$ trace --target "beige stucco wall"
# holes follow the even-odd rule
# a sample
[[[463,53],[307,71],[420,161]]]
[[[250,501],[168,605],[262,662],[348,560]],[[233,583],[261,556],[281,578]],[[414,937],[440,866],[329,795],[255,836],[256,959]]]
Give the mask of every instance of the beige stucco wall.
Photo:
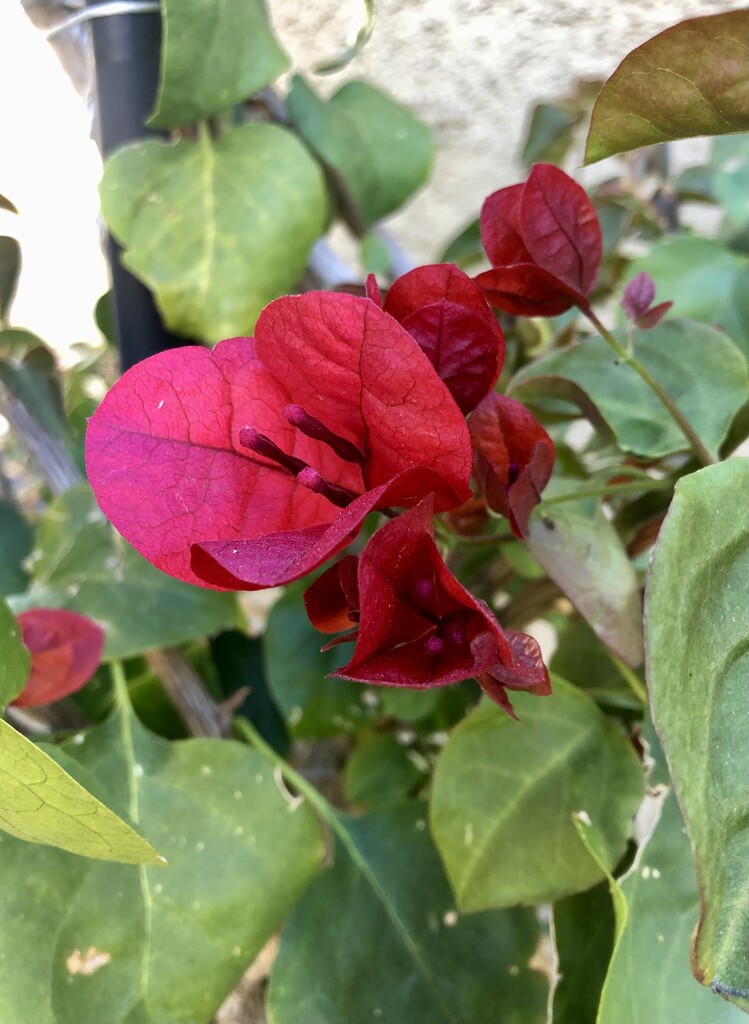
[[[349,78],[366,77],[409,105],[431,127],[438,151],[433,176],[426,189],[393,222],[393,229],[405,245],[422,260],[432,256],[478,210],[485,195],[518,177],[517,157],[523,137],[523,122],[530,105],[539,99],[559,97],[569,91],[576,78],[606,78],[630,50],[658,32],[685,18],[730,9],[733,5],[722,0],[684,0],[656,3],[650,0],[463,0],[376,0],[377,16],[373,36],[346,71],[314,80],[321,89],[332,91]],[[268,0],[275,25],[297,68],[305,69],[343,49],[348,25],[361,8],[357,0],[316,0],[305,5],[295,0]]]
[[[413,107],[433,130],[437,151],[436,167],[429,186],[392,223],[393,232],[418,260],[428,260],[474,214],[487,193],[516,179],[523,120],[534,100],[563,95],[577,77],[605,77],[632,47],[682,18],[731,8],[724,0],[689,0],[656,4],[651,0],[496,0],[377,0],[377,21],[372,39],[345,72],[313,81],[328,93],[353,76],[370,79]],[[0,233],[15,234],[23,243],[24,269],[13,315],[14,323],[29,327],[63,352],[73,342],[97,339],[92,317],[93,304],[106,287],[106,271],[100,254],[96,188],[101,164],[89,136],[89,116],[48,44],[23,14],[19,0],[0,0],[0,93],[4,99],[0,144],[0,191],[14,199],[22,213],[19,217],[0,211]],[[295,70],[305,72],[344,49],[349,22],[361,17],[358,0],[267,0],[278,34],[291,55]]]

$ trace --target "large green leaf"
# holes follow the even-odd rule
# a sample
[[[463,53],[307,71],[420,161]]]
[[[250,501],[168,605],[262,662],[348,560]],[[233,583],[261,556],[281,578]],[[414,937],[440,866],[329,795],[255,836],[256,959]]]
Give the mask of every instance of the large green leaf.
[[[315,819],[305,803],[291,810],[275,783],[270,766],[260,755],[235,742],[199,739],[169,743],[146,732],[123,702],[112,719],[64,748],[109,788],[112,797],[168,857],[169,867],[136,869],[79,860],[53,849],[38,849],[8,838],[0,840],[4,882],[0,896],[0,1020],[41,1024],[205,1024],[269,937],[275,932],[320,864],[322,841]]]
[[[586,147],[585,163],[591,163],[613,154],[665,141],[696,136],[725,134],[749,129],[749,13],[744,9],[684,21],[657,35],[630,53],[605,84],[594,106]]]
[[[0,828],[14,837],[35,843],[51,845],[82,856],[131,864],[163,864],[164,860],[144,839],[78,782],[45,752],[0,718]]]
[[[219,631],[235,623],[237,614],[234,595],[207,590],[168,577],[150,564],[116,534],[99,510],[88,485],[82,484],[67,491],[50,505],[41,523],[32,560],[33,585],[27,593],[15,596],[10,603],[16,612],[31,607],[64,607],[91,617],[106,631],[105,658],[124,658],[158,647],[172,645]]]
[[[689,968],[690,937],[699,911],[699,896],[689,842],[684,830],[682,817],[673,791],[664,794],[659,819],[638,853],[637,861],[618,885],[627,905],[627,914],[608,969],[597,1019],[598,1024],[669,1024],[738,1024],[745,1019],[738,1009],[697,984]],[[659,763],[658,775],[651,777],[651,783],[668,784],[668,776]],[[650,754],[661,760],[660,752],[655,749],[650,737]]]
[[[0,595],[0,709],[11,701],[22,691],[29,675],[30,655],[22,640],[19,625],[4,599]]]
[[[512,383],[512,396],[524,401],[552,397],[568,400],[580,407],[595,420],[597,415],[612,430],[622,450],[653,458],[688,450],[689,443],[662,403],[628,363],[619,360],[603,339],[596,337],[541,358],[516,373]],[[734,416],[749,395],[749,377],[745,360],[736,346],[723,333],[706,325],[680,319],[665,321],[649,331],[633,331],[635,355],[679,407],[709,451],[716,455]],[[614,332],[622,345],[627,345],[627,330]]]
[[[693,947],[693,968],[698,979],[720,991],[739,994],[749,1002],[749,876],[746,869],[749,844],[749,746],[745,730],[749,712],[749,602],[746,594],[749,575],[749,461],[736,458],[683,478],[678,484],[670,511],[661,529],[651,565],[646,602],[647,675],[655,725],[662,742],[693,846],[702,897],[700,920]]]
[[[405,798],[424,777],[423,773],[412,761],[406,748],[392,733],[373,732],[360,737],[359,742],[346,763],[343,779],[344,792],[350,804],[368,809],[372,809],[395,803]]]
[[[323,162],[339,174],[349,192],[362,226],[366,228],[401,206],[426,182],[433,159],[433,148],[428,129],[407,108],[365,82],[349,82],[328,101],[321,100],[300,77],[296,77],[288,98],[289,112],[299,131]]]
[[[636,668],[643,661],[642,620],[642,605],[638,580],[621,539],[599,505],[580,501],[542,507],[532,515],[526,546],[534,558],[567,596],[590,625],[598,637],[621,659]]]
[[[425,807],[414,802],[359,818],[338,815],[335,865],[311,885],[285,928],[271,978],[269,997],[270,1018],[276,1024],[360,1024],[371,1021],[417,1024],[539,1024],[545,1020],[546,983],[527,966],[539,936],[533,912],[526,910],[494,911],[467,917],[456,912],[445,875],[426,829]]]
[[[672,316],[686,317],[722,328],[741,350],[749,358],[749,341],[744,332],[735,330],[734,306],[746,293],[747,260],[739,256],[717,240],[695,236],[685,236],[658,241],[647,254],[632,261],[627,270],[627,279],[631,280],[636,274],[645,271],[657,282],[657,299],[674,301]]]
[[[622,672],[593,631],[581,617],[566,618],[557,633],[557,645],[549,662],[549,670],[584,690],[600,704],[611,707],[635,710],[642,708],[642,700],[635,696]],[[640,683],[643,693],[645,689],[644,683]]]
[[[613,866],[622,855],[644,787],[642,772],[635,752],[620,729],[607,720],[588,696],[561,680],[553,680],[554,694],[545,700],[522,692],[512,696],[520,721],[515,721],[487,700],[456,727],[437,761],[431,804],[431,827],[460,907],[467,911],[552,900],[590,887],[601,879],[603,873],[581,844],[571,818],[574,812],[585,812],[603,838],[607,866]]]
[[[378,704],[378,689],[347,680],[325,677],[349,660],[350,650],[345,644],[321,654],[320,648],[326,640],[310,623],[305,611],[300,587],[291,587],[272,610],[264,639],[265,666],[269,688],[295,736],[299,738],[320,738],[341,732],[348,732],[367,724],[375,717]]]
[[[324,230],[327,202],[322,174],[315,160],[290,132],[268,124],[247,124],[213,140],[204,132],[196,143],[183,140],[173,145],[152,139],[123,148],[108,161],[101,185],[102,211],[109,226],[125,248],[125,264],[151,288],[168,327],[189,337],[215,341],[228,336],[251,334],[257,315],[266,303],[292,288],[301,276],[311,245]]]
[[[288,65],[288,60],[272,34],[263,0],[223,0],[218,4],[206,4],[204,0],[162,0],[164,38],[162,47],[160,84],[155,111],[149,122],[152,126],[164,128],[179,127],[227,110],[270,84]]]
[[[0,594],[10,594],[25,590],[28,578],[24,565],[24,561],[30,552],[32,544],[32,532],[30,526],[16,505],[10,501],[0,499]]]

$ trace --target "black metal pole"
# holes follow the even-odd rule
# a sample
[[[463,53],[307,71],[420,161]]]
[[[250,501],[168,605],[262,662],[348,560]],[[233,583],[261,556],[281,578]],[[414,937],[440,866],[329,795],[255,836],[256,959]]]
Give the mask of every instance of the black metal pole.
[[[132,13],[114,13],[91,18],[96,78],[97,108],[97,134],[100,150],[104,158],[125,144],[156,133],[146,127],[145,122],[153,110],[158,87],[161,37],[161,12],[140,10]],[[155,352],[190,343],[171,334],[164,328],[149,290],[122,266],[120,246],[110,237],[108,243],[116,330],[122,371]],[[87,7],[94,7],[107,0],[87,0]]]

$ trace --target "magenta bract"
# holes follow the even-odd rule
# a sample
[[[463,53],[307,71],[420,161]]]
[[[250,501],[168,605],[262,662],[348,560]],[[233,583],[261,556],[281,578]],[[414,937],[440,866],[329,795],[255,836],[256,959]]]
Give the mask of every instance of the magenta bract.
[[[575,305],[588,306],[587,297],[594,286],[602,253],[602,236],[595,208],[583,189],[561,169],[548,164],[536,164],[526,182],[499,190],[485,201],[481,215],[482,242],[493,268],[477,276],[476,281],[491,304],[514,315],[537,316],[556,316]]]
[[[113,387],[91,420],[87,436],[87,474],[103,511],[130,543],[163,571],[186,581],[219,588],[252,589],[283,583],[305,574],[350,541],[370,510],[390,504],[408,507],[434,492],[438,510],[454,507],[468,498],[471,457],[467,428],[459,408],[417,343],[395,320],[369,300],[344,294],[313,293],[278,299],[262,311],[254,338],[224,341],[211,352],[197,347],[167,351],[136,365]]]
[[[654,281],[648,273],[643,271],[634,277],[626,287],[623,298],[620,304],[629,320],[642,329],[648,329],[656,326],[672,306],[674,302],[668,301],[652,306],[655,296],[656,290]]]

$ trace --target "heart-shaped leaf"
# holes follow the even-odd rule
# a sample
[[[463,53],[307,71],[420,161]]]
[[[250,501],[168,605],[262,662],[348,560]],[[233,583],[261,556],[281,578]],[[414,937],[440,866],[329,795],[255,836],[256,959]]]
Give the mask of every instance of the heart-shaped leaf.
[[[693,941],[693,970],[700,981],[749,1005],[749,884],[746,871],[746,852],[749,841],[749,750],[745,733],[749,710],[749,605],[746,599],[749,574],[749,460],[735,459],[705,469],[679,480],[669,513],[661,529],[651,565],[646,595],[647,677],[655,726],[661,739],[692,843],[701,892],[700,922]]]
[[[0,899],[0,935],[4,956],[0,961],[0,1019],[39,1024],[172,1024],[205,1024],[288,913],[321,862],[322,836],[308,805],[289,804],[274,781],[272,768],[260,755],[235,742],[197,739],[170,744],[145,731],[121,697],[119,709],[107,723],[64,747],[66,751],[105,784],[119,807],[141,826],[168,858],[169,868],[134,868],[81,861],[60,851],[30,847],[8,837],[0,841],[5,882]]]
[[[304,1024],[345,1024],[384,1021],[430,1024],[497,1024],[499,1007],[504,1021],[540,1024],[545,1020],[546,984],[528,965],[538,937],[533,912],[520,908],[468,916],[457,914],[445,875],[426,829],[425,808],[417,801],[357,818],[339,814],[335,824],[336,846],[334,866],[311,885],[285,928],[271,978],[268,1009],[275,1024],[299,1024],[302,1007]]]
[[[594,106],[586,147],[585,163],[591,163],[613,154],[665,141],[696,136],[724,134],[749,130],[749,11],[742,9],[684,21],[655,36],[629,54],[605,84]]]
[[[515,722],[498,707],[485,701],[455,728],[436,765],[430,811],[432,830],[460,908],[473,911],[519,903],[539,903],[589,888],[604,875],[582,846],[572,822],[572,813],[585,811],[602,836],[606,865],[612,867],[624,853],[634,814],[643,795],[644,781],[638,758],[622,731],[605,717],[590,698],[561,679],[552,680],[553,695],[543,701],[520,691],[512,697],[520,721]]]
[[[368,227],[397,209],[425,183],[432,166],[433,148],[428,128],[406,108],[366,82],[348,82],[328,101],[321,100],[302,79],[296,77],[288,98],[289,112],[299,132],[324,163],[338,172],[350,194],[363,227]]]
[[[224,0],[218,5],[206,4],[200,0],[164,0],[161,7],[164,37],[161,53],[161,73],[156,108],[149,122],[153,127],[170,128],[182,126],[225,111],[261,90],[286,69],[288,60],[272,34],[263,0]]]
[[[152,289],[167,326],[179,334],[214,342],[228,336],[251,334],[255,319],[267,302],[294,287],[305,265],[311,245],[324,229],[327,206],[325,187],[319,167],[299,141],[287,130],[267,124],[246,124],[212,141],[204,132],[196,144],[183,139],[175,145],[152,140],[124,147],[108,161],[101,185],[102,211],[111,230],[125,248],[124,263]]]

